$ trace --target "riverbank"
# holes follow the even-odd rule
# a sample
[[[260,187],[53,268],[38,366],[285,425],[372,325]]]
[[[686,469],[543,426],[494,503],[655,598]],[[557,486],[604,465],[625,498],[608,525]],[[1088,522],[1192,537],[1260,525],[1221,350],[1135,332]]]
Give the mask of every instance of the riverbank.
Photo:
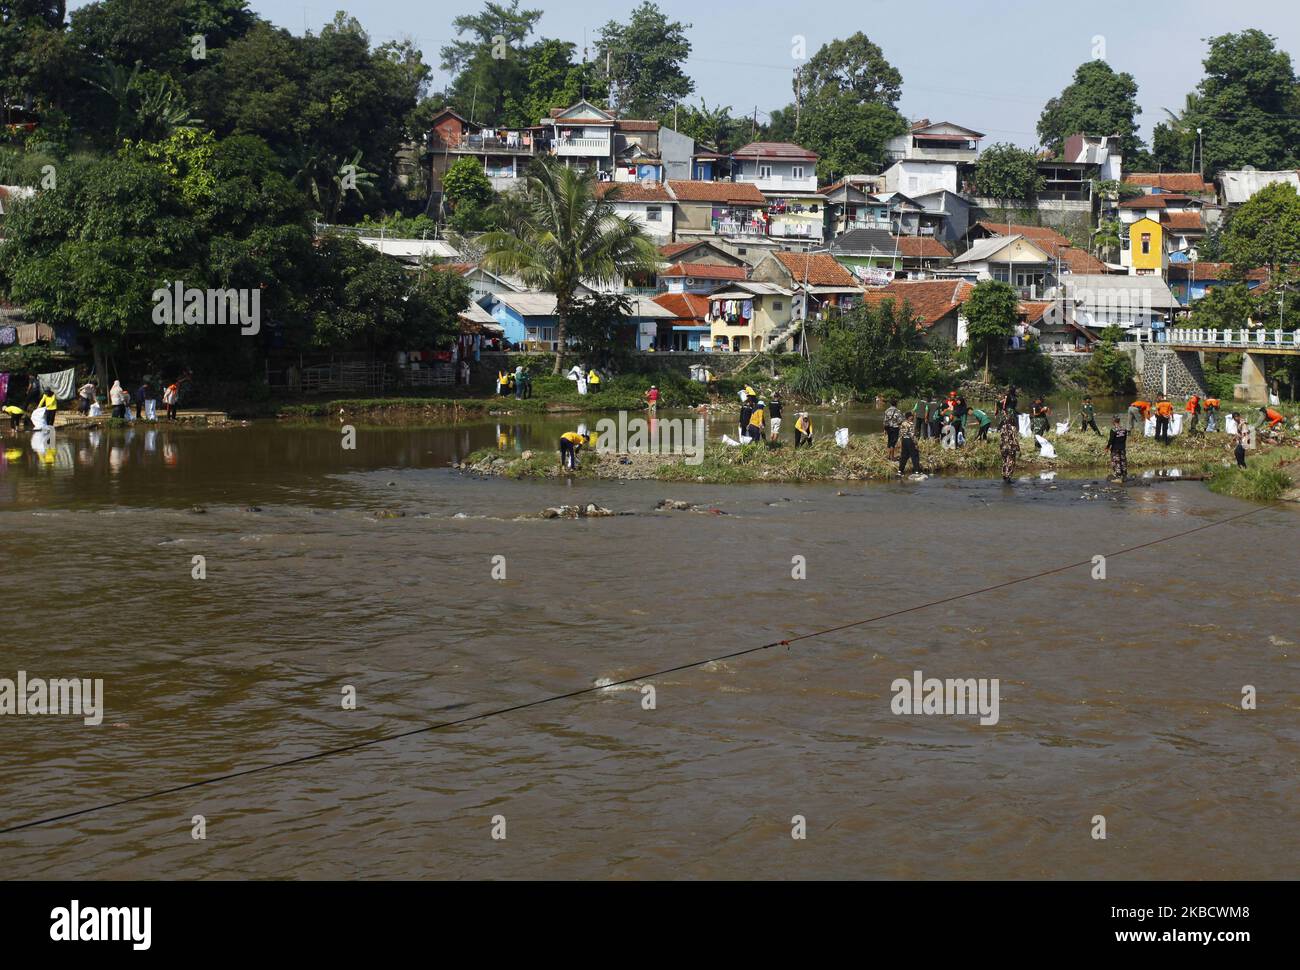
[[[565,472],[559,467],[558,452],[540,450],[514,454],[492,450],[476,451],[460,467],[464,472],[517,479],[559,478],[568,475],[585,478],[735,484],[760,482],[797,483],[898,479],[897,462],[888,458],[882,436],[852,436],[847,447],[840,449],[830,437],[822,437],[812,446],[796,450],[788,443],[736,447],[708,442],[699,463],[690,464],[691,456],[679,454],[583,454],[577,472]],[[1129,475],[1146,470],[1176,470],[1184,478],[1208,477],[1231,473],[1232,456],[1226,434],[1178,438],[1166,446],[1144,437],[1129,439]],[[1022,450],[1017,465],[1017,473],[1082,472],[1098,477],[1108,477],[1110,460],[1102,451],[1102,438],[1074,433],[1051,439],[1057,453],[1055,458],[1042,458],[1029,439],[1022,439]],[[994,439],[955,450],[944,450],[934,441],[919,442],[922,471],[927,475],[986,476],[1001,474],[1001,458]],[[1288,449],[1267,445],[1252,454],[1250,461],[1260,471],[1243,478],[1224,493],[1253,498],[1245,492],[1289,454],[1295,463],[1295,442]],[[1267,457],[1276,450],[1279,458]]]

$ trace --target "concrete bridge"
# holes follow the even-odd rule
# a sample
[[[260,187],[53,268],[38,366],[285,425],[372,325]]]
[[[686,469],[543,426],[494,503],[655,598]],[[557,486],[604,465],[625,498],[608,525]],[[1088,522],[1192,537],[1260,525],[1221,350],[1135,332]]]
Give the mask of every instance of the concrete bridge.
[[[1243,357],[1241,378],[1237,396],[1254,403],[1267,403],[1269,391],[1267,368],[1270,357],[1300,355],[1300,329],[1291,330],[1259,328],[1221,329],[1178,328],[1165,330],[1147,329],[1132,330],[1129,341],[1135,343],[1137,370],[1147,391],[1163,391],[1167,385],[1169,393],[1185,395],[1194,391],[1203,396],[1207,393],[1202,368],[1202,355],[1206,353],[1240,353]],[[1169,383],[1172,369],[1174,381]]]

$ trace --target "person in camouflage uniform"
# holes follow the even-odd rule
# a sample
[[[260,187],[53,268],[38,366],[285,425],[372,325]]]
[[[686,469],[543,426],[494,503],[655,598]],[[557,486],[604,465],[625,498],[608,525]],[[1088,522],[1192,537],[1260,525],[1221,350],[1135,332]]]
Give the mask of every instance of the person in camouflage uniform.
[[[1117,482],[1123,482],[1127,476],[1127,457],[1126,453],[1128,430],[1123,427],[1119,416],[1115,416],[1113,421],[1108,440],[1103,450],[1110,453],[1111,479]]]
[[[1002,460],[1002,471],[1004,482],[1010,484],[1015,471],[1016,461],[1020,452],[1019,434],[1015,412],[1004,413],[1000,433],[999,447]]]

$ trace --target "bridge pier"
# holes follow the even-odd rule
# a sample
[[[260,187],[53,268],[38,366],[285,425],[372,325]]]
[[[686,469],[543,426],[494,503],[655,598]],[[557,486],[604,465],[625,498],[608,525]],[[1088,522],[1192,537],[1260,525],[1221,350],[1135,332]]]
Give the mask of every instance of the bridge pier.
[[[1171,398],[1184,398],[1194,393],[1202,397],[1209,396],[1200,354],[1196,351],[1175,350],[1156,344],[1146,344],[1141,347],[1137,358],[1138,378],[1144,393],[1149,396],[1165,393]]]
[[[1266,363],[1259,354],[1243,353],[1241,381],[1236,388],[1235,396],[1250,403],[1268,404],[1269,397]]]

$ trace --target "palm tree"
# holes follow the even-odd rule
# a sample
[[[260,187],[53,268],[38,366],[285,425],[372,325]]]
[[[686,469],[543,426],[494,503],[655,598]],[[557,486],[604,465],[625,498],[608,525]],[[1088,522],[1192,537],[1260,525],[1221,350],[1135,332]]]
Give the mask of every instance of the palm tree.
[[[553,160],[539,159],[531,165],[523,190],[526,206],[524,217],[511,231],[493,231],[481,239],[485,251],[484,264],[489,270],[516,274],[529,286],[555,293],[557,300],[557,346],[562,351],[566,344],[567,322],[580,284],[617,284],[630,273],[654,270],[658,263],[657,252],[638,224],[617,215],[613,203],[618,194],[617,185],[598,196],[594,173],[580,173]],[[559,373],[561,354],[557,352],[553,373]]]

